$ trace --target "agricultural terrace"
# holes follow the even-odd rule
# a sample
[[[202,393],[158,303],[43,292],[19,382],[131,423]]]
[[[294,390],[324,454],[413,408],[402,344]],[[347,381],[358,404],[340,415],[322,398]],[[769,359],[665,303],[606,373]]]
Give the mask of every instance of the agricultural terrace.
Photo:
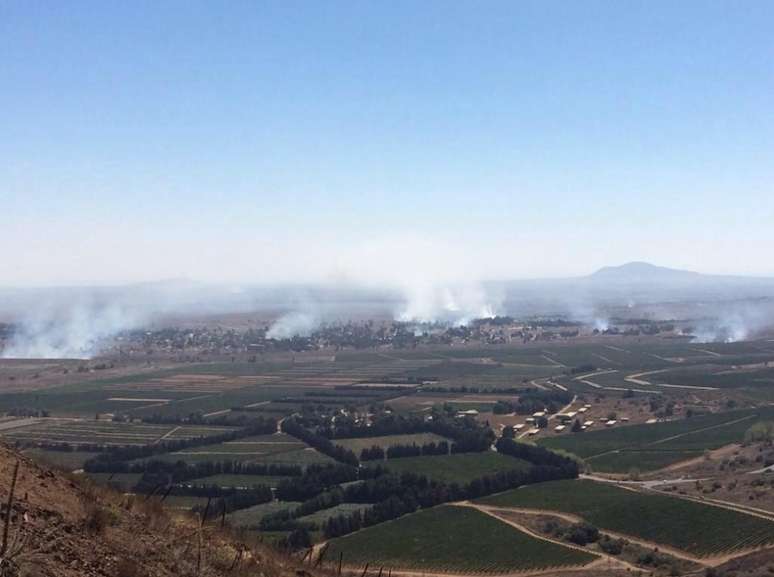
[[[361,438],[339,439],[334,440],[336,444],[352,451],[358,456],[363,449],[369,449],[374,446],[378,446],[386,450],[387,448],[399,445],[410,445],[415,444],[419,446],[430,443],[436,443],[444,441],[451,443],[451,441],[439,435],[432,433],[417,433],[415,434],[406,434]]]
[[[617,428],[572,434],[542,439],[538,443],[550,449],[560,449],[574,454],[584,459],[594,470],[602,472],[624,473],[634,466],[643,471],[651,471],[701,455],[704,451],[714,449],[743,440],[745,432],[757,421],[774,419],[774,408],[765,407],[738,411],[733,411],[692,417],[673,421],[627,426]]]
[[[477,500],[482,505],[506,508],[518,508],[561,512],[579,517],[603,530],[608,530],[651,542],[676,548],[700,557],[714,556],[768,544],[774,543],[774,522],[761,518],[718,507],[656,493],[634,491],[609,484],[586,480],[562,480],[527,486]]]
[[[423,570],[456,573],[469,572],[496,574],[563,566],[578,566],[587,564],[596,559],[594,555],[534,538],[490,516],[470,508],[445,505],[407,515],[396,520],[383,523],[331,541],[327,556],[336,560],[342,553],[344,564],[351,566],[362,566],[367,563],[374,567],[397,568],[409,570]]]
[[[331,458],[317,451],[298,439],[284,433],[277,434],[252,436],[210,445],[197,446],[174,452],[153,456],[151,459],[172,462],[182,461],[188,463],[194,463],[216,461],[239,461],[244,463],[289,464],[306,465],[318,463],[327,463],[334,462]]]
[[[410,457],[390,459],[379,464],[387,467],[390,472],[399,473],[409,472],[419,474],[440,482],[465,484],[481,477],[515,469],[526,470],[532,465],[528,462],[506,455],[495,452],[490,451],[481,453],[459,453],[448,455]]]
[[[125,423],[112,421],[45,419],[30,425],[1,431],[0,434],[6,441],[24,444],[52,443],[72,445],[143,446],[165,441],[177,441],[219,435],[235,429],[226,427],[191,425],[162,425],[139,423]]]

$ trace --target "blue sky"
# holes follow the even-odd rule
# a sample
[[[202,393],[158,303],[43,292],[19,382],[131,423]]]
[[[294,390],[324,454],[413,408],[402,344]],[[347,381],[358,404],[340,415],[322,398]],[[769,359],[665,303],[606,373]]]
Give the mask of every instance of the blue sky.
[[[636,259],[709,272],[774,275],[774,2],[224,2],[5,2],[0,2],[0,242],[5,249],[0,285],[109,283],[177,277],[234,282],[390,278],[429,269],[444,277],[513,278],[583,274],[604,265]]]

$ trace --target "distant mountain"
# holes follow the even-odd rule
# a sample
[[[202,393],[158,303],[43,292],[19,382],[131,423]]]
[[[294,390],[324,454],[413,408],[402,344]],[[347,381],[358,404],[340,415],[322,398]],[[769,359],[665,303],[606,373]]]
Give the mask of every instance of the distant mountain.
[[[696,272],[658,266],[645,262],[630,262],[619,266],[610,266],[599,269],[588,277],[591,281],[598,281],[622,283],[664,283],[687,282],[695,282],[708,277]]]

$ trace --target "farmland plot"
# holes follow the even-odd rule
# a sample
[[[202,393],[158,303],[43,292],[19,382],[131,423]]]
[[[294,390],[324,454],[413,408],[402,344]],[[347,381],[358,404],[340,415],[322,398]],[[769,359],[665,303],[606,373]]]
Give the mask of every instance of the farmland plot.
[[[299,502],[272,501],[260,504],[248,508],[235,511],[227,515],[227,519],[230,524],[236,527],[247,528],[256,528],[265,516],[285,510],[291,510],[302,504]]]
[[[449,483],[455,483],[464,484],[480,477],[514,469],[525,470],[531,467],[530,463],[510,456],[489,451],[481,453],[460,453],[448,455],[444,455],[398,458],[378,463],[387,467],[389,471],[397,473],[410,472],[426,476],[431,479]]]
[[[742,441],[746,430],[757,421],[773,419],[774,409],[760,408],[712,414],[652,424],[634,425],[541,439],[538,443],[548,448],[565,450],[585,459],[596,470],[606,472],[627,472],[632,465],[644,471],[653,470],[700,455],[703,451],[715,449],[728,444]]]
[[[287,464],[307,465],[317,463],[329,463],[333,460],[310,447],[302,441],[285,434],[275,434],[271,435],[261,435],[209,445],[198,446],[170,453],[154,456],[153,459],[172,462],[183,461],[187,463],[194,463],[216,461],[238,461],[246,463]]]
[[[210,476],[194,479],[186,482],[185,485],[196,485],[217,486],[227,488],[249,488],[255,486],[263,486],[275,487],[282,481],[288,478],[279,476],[243,474],[218,474]]]
[[[369,562],[371,566],[456,573],[471,572],[486,574],[498,574],[523,570],[588,564],[597,556],[534,538],[492,517],[471,508],[445,505],[425,510],[330,541],[329,558],[337,558],[341,553],[345,564],[359,566]]]
[[[164,440],[184,440],[217,435],[229,432],[235,429],[226,427],[205,427],[194,425],[162,425],[139,423],[126,423],[107,421],[86,421],[46,419],[31,425],[0,432],[0,436],[11,442],[17,442],[25,444],[46,443],[57,443],[68,444],[73,446],[91,444],[110,446],[141,446],[155,443]]]
[[[298,521],[303,524],[311,524],[320,527],[331,518],[341,515],[347,516],[357,511],[362,512],[371,507],[371,505],[351,503],[343,503],[330,508],[321,510],[311,514],[298,518]]]
[[[648,541],[670,546],[701,557],[718,555],[738,550],[774,543],[774,522],[761,518],[722,508],[655,493],[639,492],[589,480],[548,482],[524,487],[478,500],[482,505],[555,511],[576,515],[598,527]]]
[[[410,445],[412,444],[421,445],[433,442],[436,443],[449,440],[433,433],[418,433],[414,434],[406,434],[361,438],[341,439],[334,439],[336,444],[353,451],[358,456],[362,450],[377,446],[387,449],[389,447],[399,445]]]

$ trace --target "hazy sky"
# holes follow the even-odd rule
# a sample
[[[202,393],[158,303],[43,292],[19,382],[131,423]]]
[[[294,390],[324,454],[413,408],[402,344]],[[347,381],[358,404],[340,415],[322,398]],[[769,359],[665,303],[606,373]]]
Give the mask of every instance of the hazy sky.
[[[0,285],[107,283],[177,277],[231,282],[368,278],[379,281],[429,268],[444,278],[465,276],[510,278],[583,274],[604,265],[638,259],[705,272],[774,274],[774,2],[411,1],[83,2],[1,1],[0,15]]]

